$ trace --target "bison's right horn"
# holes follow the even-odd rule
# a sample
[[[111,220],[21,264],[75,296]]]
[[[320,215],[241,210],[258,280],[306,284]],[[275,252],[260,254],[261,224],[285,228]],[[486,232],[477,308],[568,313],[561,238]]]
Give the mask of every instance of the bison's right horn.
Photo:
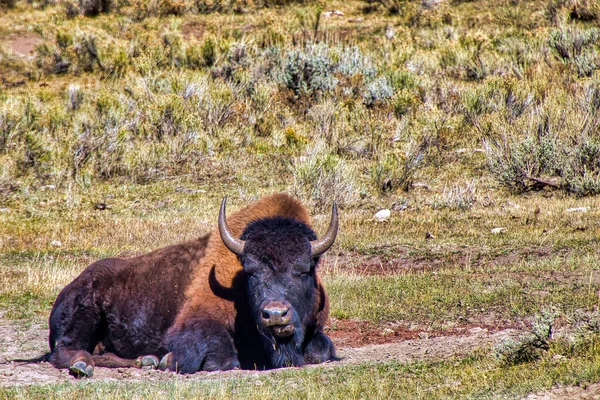
[[[225,196],[222,201],[218,221],[218,226],[221,238],[226,247],[232,252],[240,257],[242,255],[245,242],[242,240],[235,237],[227,225],[226,218],[226,203],[227,197]]]
[[[315,258],[322,254],[330,248],[333,244],[336,238],[338,230],[338,215],[337,206],[335,202],[333,202],[332,207],[332,215],[329,227],[327,231],[321,238],[314,241],[311,241],[312,257]]]

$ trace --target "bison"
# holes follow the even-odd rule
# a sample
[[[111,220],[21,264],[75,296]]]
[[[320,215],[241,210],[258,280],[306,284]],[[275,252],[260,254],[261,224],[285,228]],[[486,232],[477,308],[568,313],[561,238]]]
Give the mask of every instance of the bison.
[[[76,377],[91,377],[95,366],[110,367],[152,367],[184,373],[240,368],[249,369],[265,369],[325,362],[336,359],[334,344],[323,330],[329,314],[328,300],[317,271],[320,256],[333,245],[338,231],[337,207],[333,202],[330,225],[324,236],[318,239],[310,226],[309,214],[299,201],[286,194],[276,194],[262,198],[226,219],[226,197],[222,201],[218,221],[218,229],[194,240],[160,249],[145,255],[129,259],[111,258],[94,262],[60,292],[51,311],[48,361],[57,368],[68,368]]]

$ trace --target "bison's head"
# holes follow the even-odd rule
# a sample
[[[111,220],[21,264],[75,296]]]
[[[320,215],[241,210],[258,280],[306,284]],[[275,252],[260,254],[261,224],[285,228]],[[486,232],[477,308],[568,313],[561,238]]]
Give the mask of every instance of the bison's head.
[[[222,203],[219,219],[219,228],[222,240],[231,251],[239,256],[247,277],[247,289],[249,302],[256,325],[264,341],[265,350],[269,353],[273,367],[304,365],[302,350],[307,328],[315,325],[315,314],[319,306],[318,283],[315,269],[321,254],[331,247],[335,240],[338,228],[337,208],[334,202],[332,209],[332,218],[327,232],[321,239],[317,239],[316,235],[306,224],[290,218],[276,217],[261,219],[253,222],[247,226],[240,239],[233,235],[227,225],[225,217],[225,198]]]

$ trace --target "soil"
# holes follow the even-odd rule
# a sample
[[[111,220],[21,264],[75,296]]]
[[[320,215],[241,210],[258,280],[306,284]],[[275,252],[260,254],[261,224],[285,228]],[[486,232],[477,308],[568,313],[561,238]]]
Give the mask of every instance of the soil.
[[[24,32],[26,33],[14,33],[9,35],[4,42],[7,48],[18,54],[25,56],[33,56],[34,51],[36,46],[42,42],[42,39],[37,34]]]
[[[202,38],[206,31],[206,27],[203,23],[196,21],[189,21],[182,26],[181,31],[184,39],[188,40],[194,38],[198,40]]]
[[[524,400],[560,400],[583,399],[600,399],[600,383],[595,383],[585,387],[573,386],[557,387],[550,390],[529,395],[524,398]]]
[[[338,328],[330,333],[332,340],[338,345],[338,355],[342,359],[329,365],[392,361],[407,362],[419,360],[445,359],[449,357],[465,355],[478,348],[490,347],[508,338],[515,338],[521,332],[516,329],[504,329],[495,332],[479,327],[470,328],[459,335],[453,334],[442,336],[430,337],[419,332],[399,330],[400,334],[385,334],[393,329],[356,321],[344,322],[337,321]],[[23,326],[5,319],[0,316],[0,386],[26,385],[67,382],[76,380],[65,370],[58,370],[46,362],[25,364],[10,361],[19,358],[36,358],[47,350],[47,327],[38,324]],[[93,380],[110,381],[170,380],[174,378],[174,374],[159,371],[127,368],[110,369],[96,367]],[[272,372],[266,371],[262,372],[237,370],[221,372],[202,372],[177,378],[203,380],[225,379],[236,376],[256,376]],[[362,329],[362,333],[354,337],[348,333],[353,327]],[[383,336],[375,332],[384,332]]]

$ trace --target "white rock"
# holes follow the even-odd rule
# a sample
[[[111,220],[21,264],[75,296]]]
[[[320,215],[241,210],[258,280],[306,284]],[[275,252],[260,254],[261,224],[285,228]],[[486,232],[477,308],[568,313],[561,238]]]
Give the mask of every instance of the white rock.
[[[391,336],[395,335],[395,331],[389,328],[385,328],[381,333],[381,336],[388,337],[386,336]]]
[[[391,214],[391,211],[388,209],[382,209],[375,214],[373,218],[378,221],[381,222],[385,221],[390,218]]]
[[[331,17],[334,16],[339,17],[344,16],[344,13],[338,10],[332,10],[323,13],[323,16],[327,17]]]
[[[577,207],[573,208],[570,208],[565,211],[570,213],[574,212],[581,212],[586,213],[591,208],[587,207]]]
[[[62,246],[62,242],[58,240],[54,240],[49,244],[52,246],[56,247],[60,247]]]
[[[499,228],[495,228],[491,229],[491,233],[494,234],[501,234],[506,232],[507,230],[506,228],[502,227],[497,227]]]

